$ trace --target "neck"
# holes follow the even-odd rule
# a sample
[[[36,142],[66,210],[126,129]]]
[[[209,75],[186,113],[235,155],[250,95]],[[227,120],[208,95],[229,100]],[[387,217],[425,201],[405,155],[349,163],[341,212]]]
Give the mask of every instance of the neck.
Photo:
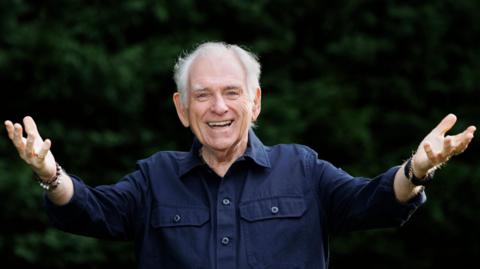
[[[220,150],[222,151],[217,150],[204,146],[200,150],[201,156],[211,169],[215,171],[219,176],[223,177],[226,173],[232,164],[241,156],[245,153],[247,145],[248,138],[244,139],[235,145],[226,150]]]

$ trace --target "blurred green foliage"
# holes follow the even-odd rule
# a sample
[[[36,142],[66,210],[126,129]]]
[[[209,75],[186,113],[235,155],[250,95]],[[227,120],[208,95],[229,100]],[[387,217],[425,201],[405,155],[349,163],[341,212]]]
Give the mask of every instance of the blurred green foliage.
[[[68,172],[81,176],[91,185],[112,183],[134,168],[135,162],[159,150],[188,150],[193,136],[178,122],[171,100],[175,87],[172,78],[172,66],[180,54],[202,41],[221,40],[246,46],[259,55],[262,65],[263,108],[256,132],[266,144],[301,142],[317,150],[319,155],[355,175],[373,176],[406,159],[426,133],[448,112],[456,113],[460,120],[452,132],[456,133],[471,124],[479,125],[480,21],[480,2],[475,0],[379,1],[244,0],[206,1],[183,0],[173,1],[40,1],[6,0],[0,2],[0,118],[20,121],[26,115],[32,115],[38,123],[42,136],[53,139],[53,153]],[[430,268],[454,264],[456,268],[476,261],[480,248],[480,216],[477,212],[480,205],[480,182],[479,143],[475,139],[469,149],[436,174],[435,184],[428,189],[429,200],[404,228],[379,231],[368,231],[336,237],[332,240],[331,268],[349,268],[352,261],[370,268]],[[21,162],[4,131],[0,140],[0,194],[2,198],[0,246],[3,268],[110,268],[115,266],[134,267],[133,247],[130,243],[108,242],[65,234],[51,228],[42,209],[42,192],[32,180],[32,172]]]

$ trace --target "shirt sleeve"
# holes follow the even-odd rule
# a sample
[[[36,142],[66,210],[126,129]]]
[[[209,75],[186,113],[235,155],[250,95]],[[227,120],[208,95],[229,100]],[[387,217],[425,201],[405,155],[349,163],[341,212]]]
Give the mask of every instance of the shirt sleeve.
[[[391,227],[403,225],[410,217],[420,205],[426,201],[426,196],[423,191],[406,203],[401,203],[396,199],[393,187],[394,177],[400,166],[392,167],[384,173],[379,175],[373,179],[360,177],[353,177],[346,172],[334,166],[328,162],[320,160],[315,157],[313,170],[314,176],[318,183],[318,193],[321,206],[327,217],[327,222],[332,233],[341,233],[356,230],[360,230]]]
[[[56,227],[64,231],[76,234],[100,238],[118,240],[128,240],[133,238],[134,230],[133,223],[139,208],[144,202],[145,190],[145,179],[140,170],[136,170],[115,184],[111,185],[104,185],[93,188],[86,185],[82,180],[75,176],[70,176],[73,182],[74,192],[73,196],[67,204],[62,206],[58,206],[52,203],[45,194],[44,203],[47,214],[52,224]]]

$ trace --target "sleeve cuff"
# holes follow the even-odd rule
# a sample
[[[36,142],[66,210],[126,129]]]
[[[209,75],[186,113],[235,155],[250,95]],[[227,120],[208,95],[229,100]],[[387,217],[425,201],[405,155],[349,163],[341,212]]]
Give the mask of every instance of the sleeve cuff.
[[[411,198],[408,202],[402,203],[395,198],[394,186],[393,188],[395,176],[400,166],[396,166],[389,169],[383,176],[381,182],[381,186],[388,195],[387,201],[390,206],[396,209],[390,212],[398,212],[396,217],[398,221],[402,224],[407,221],[417,208],[426,202],[427,198],[424,190],[420,192],[415,196]]]
[[[53,204],[48,197],[46,193],[44,195],[44,206],[46,210],[48,216],[52,223],[56,226],[63,226],[63,224],[73,222],[84,210],[84,203],[81,201],[86,201],[87,191],[87,187],[77,176],[69,175],[72,180],[74,190],[73,195],[71,199],[67,204],[60,206]]]

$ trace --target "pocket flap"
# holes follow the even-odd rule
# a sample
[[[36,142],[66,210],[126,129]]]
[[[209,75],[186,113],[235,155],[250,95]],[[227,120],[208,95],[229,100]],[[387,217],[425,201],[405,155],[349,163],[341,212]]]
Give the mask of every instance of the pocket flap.
[[[184,207],[159,206],[153,209],[152,216],[152,223],[153,227],[167,227],[190,226],[200,226],[204,224],[210,219],[209,210],[205,208]]]
[[[248,221],[255,221],[267,219],[280,218],[288,218],[301,217],[306,210],[305,202],[303,197],[274,197],[276,198],[264,199],[256,201],[250,201],[240,205],[240,213],[241,217]]]

